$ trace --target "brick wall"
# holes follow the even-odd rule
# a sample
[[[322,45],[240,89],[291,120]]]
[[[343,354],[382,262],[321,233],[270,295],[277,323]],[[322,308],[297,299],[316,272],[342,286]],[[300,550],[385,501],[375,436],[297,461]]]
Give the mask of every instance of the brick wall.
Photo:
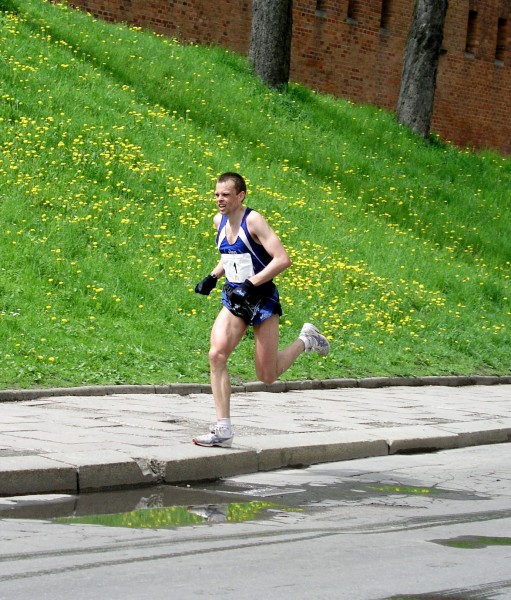
[[[293,0],[293,34],[291,79],[318,90],[359,102],[371,103],[391,110],[395,109],[399,92],[402,61],[415,0]],[[450,0],[439,67],[432,128],[444,138],[458,145],[476,148],[493,148],[511,155],[511,121],[509,114],[511,95],[511,0]],[[186,41],[218,44],[240,53],[248,54],[252,0],[69,0],[71,4],[105,20],[126,22]]]

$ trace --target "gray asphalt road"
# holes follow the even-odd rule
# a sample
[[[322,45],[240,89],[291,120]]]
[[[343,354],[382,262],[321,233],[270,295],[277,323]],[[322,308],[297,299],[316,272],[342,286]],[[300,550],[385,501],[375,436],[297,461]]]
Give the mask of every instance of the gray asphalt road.
[[[318,465],[310,468],[260,473],[229,479],[216,486],[214,502],[201,505],[227,514],[239,497],[270,504],[259,521],[206,523],[193,526],[146,530],[85,525],[66,525],[22,519],[0,519],[0,599],[110,599],[225,598],[320,599],[380,600],[385,598],[478,600],[511,598],[511,443],[407,456],[390,456]],[[196,495],[203,501],[207,494],[199,490]]]

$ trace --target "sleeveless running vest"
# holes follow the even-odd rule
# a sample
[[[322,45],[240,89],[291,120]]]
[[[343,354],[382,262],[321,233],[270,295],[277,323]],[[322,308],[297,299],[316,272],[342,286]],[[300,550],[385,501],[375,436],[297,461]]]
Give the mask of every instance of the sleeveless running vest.
[[[273,259],[266,251],[262,245],[255,242],[250,233],[246,221],[248,216],[252,209],[246,207],[241,223],[237,239],[232,245],[227,241],[226,232],[227,216],[222,216],[216,239],[217,246],[221,256],[227,282],[237,284],[244,282],[246,279],[259,272]]]

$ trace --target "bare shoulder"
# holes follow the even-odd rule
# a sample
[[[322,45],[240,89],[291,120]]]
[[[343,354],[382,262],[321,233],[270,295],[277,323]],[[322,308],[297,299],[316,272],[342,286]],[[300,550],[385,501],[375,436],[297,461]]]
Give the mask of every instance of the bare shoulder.
[[[216,229],[218,229],[220,225],[221,219],[221,215],[222,214],[218,213],[213,217],[213,222]]]
[[[263,230],[271,229],[268,223],[264,217],[258,212],[252,209],[247,218],[247,224],[251,232],[257,233]]]
[[[256,211],[252,210],[247,217],[247,223],[250,233],[255,241],[265,246],[267,250],[270,245],[273,246],[280,241],[274,231],[264,217]]]

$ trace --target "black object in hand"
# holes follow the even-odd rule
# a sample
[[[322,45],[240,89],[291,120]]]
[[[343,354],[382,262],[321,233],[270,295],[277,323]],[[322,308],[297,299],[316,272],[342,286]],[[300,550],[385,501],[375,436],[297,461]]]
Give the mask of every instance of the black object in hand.
[[[246,279],[247,280],[233,289],[231,295],[231,303],[236,301],[240,302],[244,302],[248,299],[253,297],[257,294],[255,292],[256,288],[250,280]]]
[[[261,301],[260,291],[247,279],[246,281],[236,287],[229,290],[228,295],[230,306],[229,311],[236,316],[240,317],[248,324],[252,324],[258,312]]]
[[[212,290],[216,287],[217,282],[217,278],[210,274],[209,274],[195,286],[195,292],[204,295],[209,295]]]

